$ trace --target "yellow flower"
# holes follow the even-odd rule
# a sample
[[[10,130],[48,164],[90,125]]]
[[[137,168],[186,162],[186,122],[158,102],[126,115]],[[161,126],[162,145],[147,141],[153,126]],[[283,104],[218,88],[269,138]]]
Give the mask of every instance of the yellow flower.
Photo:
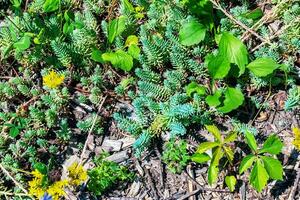
[[[65,77],[64,76],[59,74],[53,70],[51,70],[47,75],[43,76],[43,85],[49,87],[47,88],[52,88],[50,89],[56,88],[63,83]]]
[[[36,197],[40,199],[44,194],[45,190],[44,192],[43,185],[43,181],[44,175],[39,172],[39,171],[35,169],[36,170],[30,173],[33,175],[33,179],[28,183],[29,185],[29,194]]]
[[[299,151],[300,149],[300,129],[298,127],[294,127],[292,130],[295,136],[295,138],[293,142],[293,144]]]
[[[54,183],[48,187],[47,192],[50,196],[51,195],[53,200],[59,200],[60,198],[61,197],[65,195],[66,194],[64,190],[65,186],[69,185],[67,180],[60,180],[62,181],[58,181]]]
[[[76,162],[74,162],[68,169],[69,174],[68,175],[70,185],[77,186],[81,184],[82,182],[86,181],[88,176],[86,170],[82,167],[84,166],[80,165]]]

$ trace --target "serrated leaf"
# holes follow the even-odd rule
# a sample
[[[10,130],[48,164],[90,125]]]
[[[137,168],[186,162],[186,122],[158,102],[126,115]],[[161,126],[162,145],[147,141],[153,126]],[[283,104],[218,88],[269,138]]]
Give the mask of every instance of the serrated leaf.
[[[211,165],[208,170],[208,183],[211,185],[216,182],[218,177],[219,167],[217,166]]]
[[[204,153],[198,154],[200,153],[196,153],[192,155],[191,160],[197,163],[203,163],[209,161],[211,158],[208,154]]]
[[[111,44],[114,41],[115,37],[119,35],[125,30],[126,26],[126,18],[125,16],[121,16],[115,19],[110,22],[109,21],[108,28],[108,39]]]
[[[197,44],[203,40],[204,40],[206,32],[206,30],[205,26],[198,22],[194,20],[184,24],[181,28],[179,34],[179,40],[181,44],[187,46],[191,46]]]
[[[267,171],[270,177],[271,178],[277,180],[283,180],[283,169],[281,164],[279,160],[269,157],[265,156],[261,156],[262,161],[263,159],[264,167]]]
[[[267,152],[268,153],[273,154],[275,155],[280,153],[282,149],[283,145],[279,138],[275,135],[270,135],[272,136],[269,136],[267,140],[265,142],[262,148],[259,152],[259,153],[263,153]]]
[[[224,146],[223,147],[224,151],[226,156],[230,163],[232,163],[234,157],[234,153],[230,147]]]
[[[239,169],[239,174],[241,174],[249,168],[251,167],[256,157],[254,155],[250,154],[251,155],[247,155],[246,158],[245,156],[241,162]]]
[[[193,82],[192,82],[188,84],[186,88],[186,92],[188,96],[192,97],[193,92],[194,93],[197,93],[199,95],[205,95],[206,93],[206,87],[198,84],[199,83]]]
[[[225,143],[233,142],[236,138],[237,136],[237,132],[233,131],[232,131],[225,137],[224,142]]]
[[[209,149],[211,149],[219,145],[219,143],[215,142],[204,142],[202,143],[198,146],[198,147],[196,152],[200,154],[203,153]]]
[[[220,142],[222,139],[221,133],[220,132],[218,128],[214,125],[205,125],[206,128],[209,133],[213,134],[216,140],[216,141]]]
[[[18,42],[14,43],[14,45],[13,45],[16,50],[20,52],[21,52],[29,48],[31,43],[30,38],[28,35],[24,35]]]
[[[221,104],[220,100],[219,100],[222,95],[222,92],[219,90],[218,90],[212,95],[208,95],[205,100],[207,104],[211,107],[216,107],[220,105]]]
[[[216,148],[213,152],[213,154],[210,166],[208,172],[208,180],[209,184],[211,184],[215,183],[218,177],[219,168],[218,165],[219,167],[219,162],[223,155],[223,153],[221,147]]]
[[[108,53],[101,54],[104,61],[108,61],[112,63],[113,66],[121,69],[128,72],[129,71],[132,69],[133,65],[133,60],[132,56],[128,54],[122,50],[117,50],[119,51]]]
[[[245,70],[245,67],[248,63],[248,52],[246,47],[239,39],[234,36],[230,34],[225,32],[224,34],[223,32],[219,45],[219,49],[220,55],[221,55],[225,58],[231,63],[236,64],[239,68],[240,70],[239,75],[243,74]]]
[[[233,192],[235,190],[235,186],[237,182],[236,178],[233,176],[226,176],[225,178],[225,182],[231,192]]]
[[[225,113],[228,113],[235,109],[236,109],[243,104],[244,100],[244,98],[243,94],[240,89],[236,88],[232,88],[228,87],[224,93],[225,95],[225,99],[223,103],[224,104],[223,106],[218,108],[218,111]]]
[[[57,10],[58,10],[60,4],[60,0],[46,0],[43,5],[43,8],[44,12],[53,12]]]
[[[259,77],[263,77],[268,75],[272,73],[273,73],[273,71],[279,67],[279,64],[274,61],[273,59],[269,58],[259,58],[255,60],[254,61],[247,65],[247,68],[255,75]]]
[[[225,77],[228,73],[230,69],[230,63],[227,59],[220,55],[216,55],[218,56],[212,58],[208,64],[208,70],[210,75],[215,79],[221,79]]]
[[[257,145],[254,135],[252,133],[247,131],[245,134],[246,141],[249,147],[250,147],[255,153],[257,149]]]
[[[259,159],[255,164],[251,172],[250,177],[250,184],[259,192],[263,191],[262,190],[266,185],[269,178],[269,176],[267,172],[261,163],[261,162]]]

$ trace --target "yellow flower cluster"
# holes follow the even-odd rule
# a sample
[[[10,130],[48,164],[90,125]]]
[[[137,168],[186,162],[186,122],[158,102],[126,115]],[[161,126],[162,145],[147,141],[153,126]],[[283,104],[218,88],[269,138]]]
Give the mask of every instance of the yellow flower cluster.
[[[292,130],[294,134],[295,138],[293,142],[293,144],[299,151],[300,149],[300,129],[297,127],[293,128]]]
[[[58,73],[53,70],[51,70],[47,75],[43,76],[43,85],[48,87],[49,88],[54,89],[52,88],[56,88],[63,83],[65,77],[63,77],[65,76]]]
[[[47,181],[47,177],[38,171],[37,169],[32,172],[31,173],[33,177],[33,178],[29,183],[29,194],[38,198],[39,200],[46,193],[50,195],[51,196],[53,200],[58,200],[65,195],[65,187],[70,186],[68,185],[75,186],[79,186],[82,182],[86,181],[88,177],[87,172],[83,167],[84,166],[80,165],[76,162],[75,161],[68,169],[68,178],[64,180],[57,181],[50,185],[48,185]]]
[[[68,169],[69,174],[68,175],[70,185],[77,186],[78,186],[83,182],[87,180],[88,174],[87,176],[87,171],[84,169],[82,165],[80,165],[76,162],[74,162]]]
[[[29,181],[29,194],[38,198],[39,199],[46,193],[50,195],[51,195],[52,199],[55,200],[59,200],[60,198],[61,197],[65,195],[64,188],[68,185],[68,181],[65,180],[57,181],[51,185],[49,186],[47,186],[46,179],[47,177],[39,172],[38,170],[34,170],[31,174],[33,175],[33,180]]]

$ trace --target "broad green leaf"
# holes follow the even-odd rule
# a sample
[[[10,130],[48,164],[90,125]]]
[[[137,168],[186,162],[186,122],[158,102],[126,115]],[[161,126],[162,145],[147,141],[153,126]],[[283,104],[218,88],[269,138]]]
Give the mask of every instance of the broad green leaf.
[[[219,100],[222,95],[222,92],[219,90],[218,90],[212,95],[208,95],[205,100],[207,104],[211,107],[216,107],[220,105],[221,104],[220,100]]]
[[[251,172],[250,177],[250,184],[259,192],[263,191],[262,190],[266,185],[269,178],[269,176],[267,172],[263,166],[261,162],[261,161],[258,160],[255,164]]]
[[[249,168],[251,167],[256,157],[254,155],[250,154],[251,155],[247,155],[246,158],[245,156],[241,162],[239,169],[239,174],[241,174]]]
[[[264,14],[262,10],[260,9],[262,8],[257,8],[244,14],[242,16],[248,19],[251,19],[256,20],[261,18]]]
[[[31,43],[30,38],[28,35],[24,35],[18,42],[14,43],[14,47],[17,51],[21,52],[29,48]]]
[[[245,134],[246,141],[249,147],[250,147],[255,153],[257,149],[257,145],[254,135],[252,133],[247,131]]]
[[[46,0],[44,4],[43,3],[43,8],[44,12],[52,12],[58,10],[60,2],[60,0]]]
[[[129,46],[133,44],[136,45],[138,45],[138,37],[135,35],[131,35],[127,37],[125,44],[125,46]]]
[[[205,125],[206,128],[209,133],[213,134],[216,140],[216,141],[221,142],[222,138],[221,134],[218,128],[214,125]]]
[[[271,178],[277,180],[283,180],[283,169],[281,164],[279,160],[269,157],[265,156],[261,156],[262,159],[264,164],[264,167],[267,171],[270,177]]]
[[[244,101],[244,97],[242,92],[238,88],[234,88],[228,87],[225,92],[225,99],[223,103],[224,104],[223,106],[218,108],[219,111],[224,113],[228,113],[242,105]]]
[[[120,17],[113,20],[108,24],[108,39],[111,44],[114,41],[115,37],[119,35],[125,30],[126,26],[125,27],[126,23],[126,17],[122,16],[120,16]]]
[[[132,56],[133,58],[138,59],[140,54],[140,48],[135,44],[131,44],[128,49],[128,54]]]
[[[119,51],[108,53],[101,54],[104,61],[110,61],[113,66],[121,69],[128,72],[129,71],[132,69],[133,65],[133,60],[132,56],[128,54],[122,50],[117,50]]]
[[[181,44],[187,46],[191,46],[197,44],[203,40],[204,40],[206,32],[206,30],[205,26],[194,20],[184,24],[181,28],[179,34],[179,40]]]
[[[215,79],[221,79],[225,77],[228,73],[230,69],[230,63],[227,59],[220,55],[217,55],[217,56],[211,59],[208,65],[208,70],[211,76]]]
[[[94,48],[91,55],[91,59],[97,62],[103,63],[104,61],[102,57],[102,53],[99,49],[95,48]]]
[[[263,77],[268,75],[272,73],[273,73],[273,71],[279,67],[279,63],[278,65],[273,59],[269,58],[259,58],[255,60],[246,66],[248,67],[247,68],[255,75],[259,77]]]
[[[233,176],[226,176],[225,178],[225,182],[231,192],[233,192],[235,190],[235,186],[237,182],[236,178]]]
[[[260,153],[265,153],[265,152],[276,155],[277,154],[279,154],[281,152],[283,145],[280,139],[275,135],[270,135],[272,136],[269,136],[267,140],[265,142],[262,148],[259,152]]]
[[[204,153],[198,154],[200,153],[196,153],[192,155],[191,160],[197,163],[203,163],[209,161],[211,158],[208,154]]]
[[[48,170],[47,171],[47,167],[44,163],[38,162],[36,163],[35,163],[33,167],[35,168],[33,169],[36,169],[41,173],[45,175],[46,175]]]
[[[219,143],[213,142],[204,142],[200,144],[197,149],[196,153],[200,153],[199,154],[203,153],[209,149],[211,149],[219,145]]]
[[[213,149],[213,153],[211,163],[211,165],[215,165],[218,166],[219,164],[220,159],[222,158],[224,154],[221,147],[216,147],[218,148]]]
[[[188,84],[186,88],[186,92],[188,96],[192,97],[193,92],[194,93],[198,93],[197,94],[202,96],[202,95],[206,94],[206,87],[198,84],[199,83],[193,82],[192,82]]]
[[[219,53],[224,57],[231,63],[235,64],[239,67],[240,71],[239,70],[239,75],[242,75],[244,72],[245,71],[245,67],[248,63],[248,52],[245,45],[237,38],[234,36],[230,34],[225,32],[224,34],[223,32],[219,45]]]
[[[18,136],[20,133],[20,129],[19,131],[18,127],[12,126],[9,131],[9,135],[14,138]]]
[[[237,132],[233,131],[232,131],[225,137],[224,142],[225,143],[233,142],[236,138],[237,136]]]

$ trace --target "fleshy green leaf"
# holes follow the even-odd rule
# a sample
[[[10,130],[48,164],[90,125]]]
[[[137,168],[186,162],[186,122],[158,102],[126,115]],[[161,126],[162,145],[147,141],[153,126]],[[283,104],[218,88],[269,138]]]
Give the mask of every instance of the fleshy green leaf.
[[[265,156],[261,156],[262,159],[264,164],[264,167],[267,171],[270,177],[271,178],[277,180],[283,180],[283,169],[281,164],[279,160],[269,157]]]
[[[97,62],[103,63],[104,61],[102,58],[102,53],[99,49],[95,48],[94,48],[91,55],[91,59]]]
[[[128,54],[132,56],[133,58],[138,59],[139,57],[140,52],[140,48],[135,44],[131,44],[128,49]]]
[[[222,92],[219,90],[218,90],[212,95],[208,95],[205,100],[207,104],[211,107],[216,107],[220,105],[221,104],[220,100],[219,100],[222,95]]]
[[[221,55],[225,58],[231,63],[235,64],[238,66],[240,70],[239,75],[243,74],[245,70],[245,67],[248,63],[248,52],[245,45],[237,38],[234,36],[228,33],[223,33],[219,45],[219,49],[220,55]]]
[[[194,92],[195,94],[195,91],[198,95],[202,95],[206,94],[206,87],[203,86],[196,83],[196,82],[192,82],[188,84],[186,88],[186,91],[187,95],[191,97]]]
[[[198,154],[200,153],[196,153],[192,155],[191,160],[197,163],[203,163],[209,161],[211,158],[208,154],[204,153]]]
[[[246,141],[249,147],[255,152],[257,149],[257,144],[255,138],[253,134],[247,131],[245,134]]]
[[[204,40],[206,32],[206,30],[205,26],[194,20],[184,24],[181,28],[179,34],[179,40],[181,44],[187,46],[191,46],[197,44],[203,40]]]
[[[263,77],[268,75],[272,73],[273,73],[273,71],[279,67],[279,63],[278,65],[273,59],[269,58],[259,58],[248,64],[247,68],[255,75],[259,77]]]
[[[108,61],[112,63],[113,66],[121,69],[125,71],[129,71],[132,69],[133,65],[133,60],[132,56],[128,54],[122,50],[117,50],[119,51],[108,53],[101,54],[104,61]]]
[[[115,37],[119,35],[124,31],[126,27],[125,28],[126,22],[126,17],[122,16],[120,16],[120,17],[113,20],[109,23],[108,28],[108,39],[111,44],[114,41]]]
[[[218,128],[214,125],[205,125],[206,128],[208,132],[214,135],[215,139],[219,142],[223,139],[221,139],[221,134]]]
[[[225,92],[225,97],[224,104],[223,106],[218,108],[219,111],[224,113],[228,113],[235,109],[236,109],[241,105],[242,105],[244,101],[244,97],[242,92],[237,88],[232,88],[228,87]]]
[[[245,156],[241,162],[239,169],[239,173],[241,174],[249,168],[251,167],[256,157],[254,155],[250,154],[251,155],[247,155],[246,158]]]
[[[12,126],[9,131],[9,135],[14,138],[18,136],[20,133],[20,129],[19,131],[18,127],[14,126]]]
[[[233,176],[226,176],[225,178],[225,182],[231,192],[233,192],[235,188],[235,186],[237,182],[236,178]]]
[[[34,164],[34,169],[36,169],[41,173],[45,175],[46,173],[47,175],[47,167],[44,163],[38,162]]]
[[[264,15],[263,10],[262,12],[261,8],[257,8],[257,9],[250,11],[242,15],[244,17],[248,19],[251,19],[256,20],[260,18]]]
[[[203,153],[209,149],[211,149],[219,145],[219,143],[213,142],[204,142],[202,143],[198,146],[198,147],[196,152],[200,154]]]
[[[228,73],[230,69],[230,63],[227,59],[220,55],[216,56],[217,57],[212,58],[208,64],[208,70],[211,76],[215,79],[221,79],[225,77]]]
[[[255,164],[251,172],[250,177],[250,184],[259,192],[263,191],[262,190],[266,185],[269,178],[269,176],[267,172],[261,163],[262,162],[258,160]]]
[[[125,46],[129,46],[133,44],[138,45],[138,37],[135,35],[131,35],[127,37],[125,44]]]
[[[263,153],[267,152],[268,153],[273,154],[275,155],[280,153],[282,149],[283,145],[279,138],[275,135],[270,135],[272,136],[269,136],[267,140],[265,142],[262,148],[259,152],[259,153]]]
[[[30,38],[28,35],[24,35],[18,42],[14,43],[14,47],[15,49],[16,47],[17,51],[21,52],[29,48],[31,43]]]
[[[52,12],[58,10],[60,4],[60,0],[46,0],[44,4],[43,3],[43,8],[44,12]]]

